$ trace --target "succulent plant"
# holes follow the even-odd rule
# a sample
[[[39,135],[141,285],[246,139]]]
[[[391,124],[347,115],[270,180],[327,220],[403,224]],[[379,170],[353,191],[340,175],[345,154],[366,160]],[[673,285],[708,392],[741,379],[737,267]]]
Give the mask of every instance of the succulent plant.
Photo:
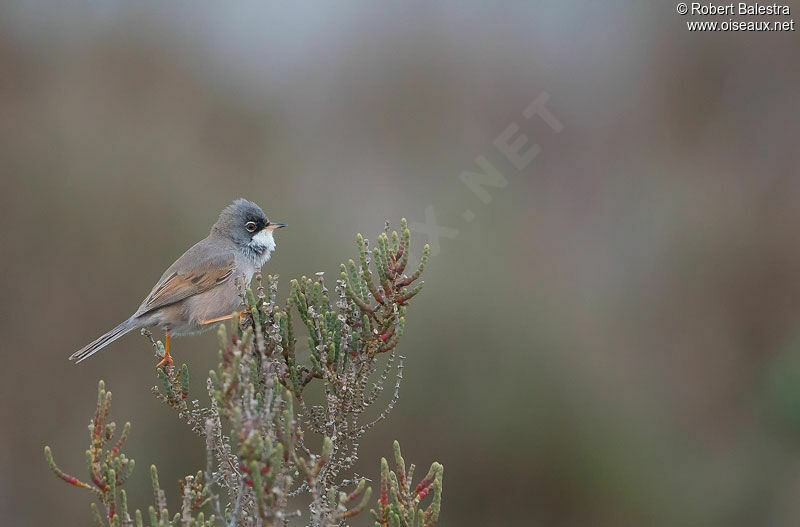
[[[289,518],[302,516],[308,526],[341,526],[368,507],[373,491],[365,479],[348,474],[358,457],[360,443],[365,433],[386,417],[398,401],[404,358],[395,352],[405,329],[406,311],[410,301],[421,291],[423,282],[418,280],[429,258],[427,245],[415,271],[407,275],[410,235],[404,218],[399,232],[382,232],[371,252],[367,240],[357,235],[358,260],[344,264],[332,290],[328,289],[323,273],[290,281],[290,293],[283,307],[277,303],[278,276],[255,277],[255,289],[243,289],[241,314],[229,329],[221,325],[218,332],[220,346],[218,368],[209,372],[205,385],[210,402],[205,406],[191,399],[189,367],[157,369],[158,384],[151,390],[205,441],[207,460],[205,469],[187,477],[180,483],[181,507],[171,518],[155,465],[150,468],[155,502],[144,516],[139,509],[130,518],[124,486],[135,466],[121,451],[130,430],[129,422],[111,448],[115,424],[107,422],[112,397],[100,380],[96,413],[90,425],[91,445],[87,453],[90,484],[66,474],[56,465],[49,447],[45,447],[45,456],[54,474],[71,485],[92,491],[101,505],[91,504],[95,523],[101,526],[261,526],[288,525]],[[413,464],[407,473],[398,442],[394,442],[396,470],[390,473],[385,458],[381,463],[381,492],[374,516],[380,526],[435,526],[439,518],[443,466],[435,462],[424,479],[412,491]],[[364,412],[376,404],[387,384],[394,389],[391,397],[375,418],[367,419]],[[307,400],[304,389],[313,382],[322,383],[322,401]],[[308,502],[308,517],[290,508],[304,496]],[[306,431],[322,436],[318,451],[306,442]],[[307,350],[298,344],[300,322],[305,329]],[[150,337],[157,354],[163,354],[163,345]],[[422,511],[420,501],[431,496],[429,507]]]

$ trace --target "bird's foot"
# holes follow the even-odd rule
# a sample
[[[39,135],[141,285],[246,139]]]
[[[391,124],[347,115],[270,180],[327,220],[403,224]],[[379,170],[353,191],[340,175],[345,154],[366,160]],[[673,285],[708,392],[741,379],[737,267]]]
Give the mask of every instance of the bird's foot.
[[[173,359],[172,358],[169,353],[170,352],[166,352],[162,360],[158,363],[156,367],[159,368],[163,367],[168,365],[168,366],[172,367],[174,363]]]
[[[157,369],[166,366],[173,367],[173,360],[170,354],[170,330],[167,330],[165,337],[165,351],[163,359],[156,365]]]
[[[253,325],[253,320],[252,316],[250,312],[250,308],[245,309],[234,313],[237,318],[238,323],[240,328],[244,330]]]

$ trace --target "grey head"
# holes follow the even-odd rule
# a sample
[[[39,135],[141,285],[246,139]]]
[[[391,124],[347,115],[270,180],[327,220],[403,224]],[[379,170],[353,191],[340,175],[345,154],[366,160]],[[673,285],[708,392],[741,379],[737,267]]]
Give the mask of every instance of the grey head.
[[[275,245],[272,231],[287,225],[276,222],[271,222],[261,208],[253,202],[241,198],[236,200],[222,211],[217,221],[211,229],[211,236],[225,238],[233,242],[235,246],[252,252],[254,256],[264,256],[268,258]]]

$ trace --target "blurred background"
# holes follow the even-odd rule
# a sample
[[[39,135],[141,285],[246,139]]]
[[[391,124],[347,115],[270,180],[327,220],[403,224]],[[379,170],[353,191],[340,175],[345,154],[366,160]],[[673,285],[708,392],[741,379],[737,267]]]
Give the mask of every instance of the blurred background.
[[[138,461],[130,502],[143,507],[152,502],[145,467],[156,461],[174,507],[178,478],[204,465],[202,444],[148,393],[155,380],[150,345],[133,333],[77,368],[65,357],[131,314],[169,263],[206,234],[222,208],[240,195],[260,203],[272,218],[289,223],[265,272],[281,274],[281,297],[290,278],[325,270],[330,278],[354,251],[356,231],[374,239],[386,220],[415,222],[414,244],[434,244],[425,290],[411,308],[401,352],[408,357],[399,406],[363,443],[359,473],[376,478],[379,460],[399,438],[407,460],[426,466],[436,459],[446,466],[442,526],[798,525],[800,518],[800,186],[798,167],[800,44],[795,33],[689,33],[673,2],[505,2],[314,3],[267,3],[77,2],[8,2],[0,4],[0,217],[3,355],[0,448],[0,522],[4,525],[78,525],[89,521],[88,495],[51,477],[41,447],[50,443],[62,468],[81,475],[98,377],[114,392],[113,418],[134,421],[129,454]],[[173,353],[200,377],[217,360],[214,334],[176,340]],[[483,186],[483,200],[458,178],[463,171],[479,172],[477,158],[482,155],[505,177],[505,186]],[[511,125],[511,143],[523,133],[539,152],[519,169],[493,143]],[[524,109],[542,94],[561,131]]]

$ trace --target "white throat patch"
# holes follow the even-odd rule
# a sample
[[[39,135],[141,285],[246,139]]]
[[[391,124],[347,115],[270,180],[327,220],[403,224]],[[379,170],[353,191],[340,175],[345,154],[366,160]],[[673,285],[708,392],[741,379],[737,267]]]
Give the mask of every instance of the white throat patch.
[[[261,267],[270,259],[271,253],[275,248],[276,246],[272,230],[262,230],[254,236],[248,244],[248,247],[252,249],[254,254],[254,261],[257,267]]]

